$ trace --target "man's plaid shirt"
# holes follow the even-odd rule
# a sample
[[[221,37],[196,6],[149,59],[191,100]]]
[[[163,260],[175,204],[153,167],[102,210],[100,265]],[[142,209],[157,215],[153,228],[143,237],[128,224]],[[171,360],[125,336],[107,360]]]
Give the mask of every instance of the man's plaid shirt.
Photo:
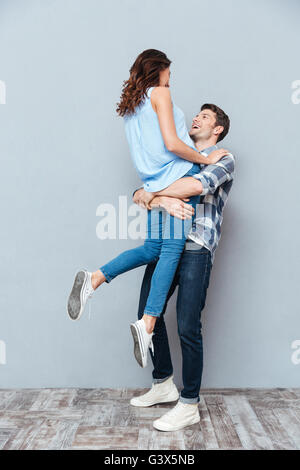
[[[187,238],[200,245],[204,246],[211,251],[213,264],[215,252],[221,236],[221,226],[223,218],[223,212],[233,181],[233,176],[235,164],[235,160],[233,155],[229,154],[219,160],[216,164],[208,165],[200,165],[201,170],[199,174],[192,175],[193,177],[201,181],[203,188],[200,198],[200,204],[197,205],[196,215],[193,228]],[[208,156],[214,150],[219,147],[216,145],[201,151],[201,155]]]

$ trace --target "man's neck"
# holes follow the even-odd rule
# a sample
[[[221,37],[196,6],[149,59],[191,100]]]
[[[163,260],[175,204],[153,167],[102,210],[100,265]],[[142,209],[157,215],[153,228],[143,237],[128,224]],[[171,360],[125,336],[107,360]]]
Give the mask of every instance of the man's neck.
[[[215,139],[210,139],[206,140],[201,140],[194,142],[195,146],[199,152],[205,149],[213,146],[217,144],[216,143]]]

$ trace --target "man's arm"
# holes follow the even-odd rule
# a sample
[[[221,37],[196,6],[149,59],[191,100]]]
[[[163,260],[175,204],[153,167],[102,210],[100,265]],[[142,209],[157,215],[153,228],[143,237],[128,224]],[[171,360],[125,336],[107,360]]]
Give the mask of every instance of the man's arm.
[[[183,199],[183,198],[187,198],[192,196],[201,194],[202,190],[202,183],[197,179],[196,180],[193,176],[189,177],[180,178],[166,188],[158,192],[151,194],[155,194],[155,196],[165,196]]]
[[[159,192],[155,193],[147,192],[143,188],[139,188],[133,192],[133,202],[141,206],[142,207],[151,209],[150,204],[151,202],[157,207],[160,203],[159,197],[166,197],[164,196],[180,199],[185,199],[190,197],[196,195],[200,194],[202,190],[202,183],[193,177],[186,177],[178,180],[173,183],[167,188]]]
[[[232,154],[224,156],[218,163],[205,166],[199,173],[192,176],[179,179],[163,190],[156,193],[150,193],[143,190],[145,189],[138,189],[134,194],[133,201],[141,206],[150,208],[153,207],[157,207],[161,202],[160,197],[172,197],[178,199],[183,199],[188,198],[191,196],[201,194],[201,195],[212,194],[216,191],[217,187],[224,183],[225,181],[229,181],[233,178],[233,174],[235,165],[235,160]]]
[[[193,175],[193,177],[200,181],[202,185],[202,195],[210,194],[214,194],[217,188],[224,183],[232,180],[235,167],[235,157],[231,154],[229,154],[224,157],[218,162],[212,165],[208,165],[201,171],[197,174]]]
[[[194,209],[191,205],[184,202],[189,200],[185,198],[184,200],[176,198],[165,196],[155,196],[148,206],[149,210],[160,207],[165,209],[169,214],[182,220],[187,219],[191,219],[194,213]]]
[[[203,195],[212,194],[216,191],[217,187],[233,178],[234,167],[235,165],[235,160],[232,154],[228,154],[214,164],[205,166],[199,173],[194,175],[191,177],[185,177],[176,181],[162,191],[155,193],[156,196],[166,196],[180,198],[180,199],[199,194]]]
[[[133,194],[133,201],[137,204],[144,208],[151,209],[162,207],[169,213],[177,218],[182,219],[191,218],[194,213],[193,207],[185,202],[189,200],[185,198],[181,199],[172,197],[160,196],[156,196],[151,200],[148,201],[148,197],[149,193],[142,188],[138,188]]]

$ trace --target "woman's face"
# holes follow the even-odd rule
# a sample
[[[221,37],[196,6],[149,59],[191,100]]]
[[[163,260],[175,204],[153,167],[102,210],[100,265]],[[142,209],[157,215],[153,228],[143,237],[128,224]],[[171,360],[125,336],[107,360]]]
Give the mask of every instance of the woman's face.
[[[159,86],[169,87],[170,75],[170,69],[169,67],[159,72]]]

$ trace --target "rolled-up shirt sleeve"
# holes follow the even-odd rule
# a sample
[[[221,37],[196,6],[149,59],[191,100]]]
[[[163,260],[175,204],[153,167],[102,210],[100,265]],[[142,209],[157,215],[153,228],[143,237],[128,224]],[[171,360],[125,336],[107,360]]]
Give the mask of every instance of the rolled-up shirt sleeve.
[[[220,159],[216,164],[207,165],[198,173],[193,175],[193,177],[199,180],[202,184],[203,189],[200,195],[213,194],[219,186],[228,181],[232,180],[235,166],[235,159],[232,154],[228,154]]]

